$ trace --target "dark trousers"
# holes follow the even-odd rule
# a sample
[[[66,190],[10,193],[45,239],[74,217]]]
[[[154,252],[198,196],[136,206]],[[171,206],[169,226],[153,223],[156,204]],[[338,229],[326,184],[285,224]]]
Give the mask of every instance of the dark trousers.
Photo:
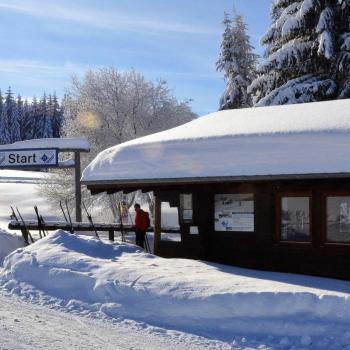
[[[136,245],[137,245],[144,249],[145,237],[146,232],[145,231],[137,230],[136,231]]]

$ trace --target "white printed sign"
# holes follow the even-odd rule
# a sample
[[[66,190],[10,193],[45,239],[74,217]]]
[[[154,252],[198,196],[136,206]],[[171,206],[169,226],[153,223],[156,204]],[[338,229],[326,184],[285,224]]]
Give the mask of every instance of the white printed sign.
[[[254,232],[254,200],[253,194],[220,194],[215,196],[215,231],[226,231],[249,232]]]
[[[39,167],[37,168],[46,167],[53,167],[58,166],[58,149],[27,149],[25,150],[0,150],[0,168],[14,168]]]

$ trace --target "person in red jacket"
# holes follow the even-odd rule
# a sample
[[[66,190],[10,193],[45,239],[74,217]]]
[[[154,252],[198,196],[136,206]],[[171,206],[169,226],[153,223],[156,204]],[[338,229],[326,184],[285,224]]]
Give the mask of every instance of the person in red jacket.
[[[141,209],[140,204],[136,203],[134,206],[135,212],[136,213],[135,218],[135,223],[136,241],[136,245],[137,245],[144,249],[145,238],[147,227],[147,222],[146,213]]]

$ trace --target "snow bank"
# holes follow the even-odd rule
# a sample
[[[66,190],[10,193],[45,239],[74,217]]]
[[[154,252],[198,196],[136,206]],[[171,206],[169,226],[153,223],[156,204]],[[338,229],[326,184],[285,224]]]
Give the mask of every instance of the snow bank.
[[[0,182],[3,183],[3,182],[10,183],[39,183],[42,181],[46,181],[50,178],[50,174],[48,173],[36,171],[32,171],[10,170],[0,170]]]
[[[132,245],[105,243],[92,238],[72,235],[62,231],[58,231],[28,247],[15,251],[5,259],[4,268],[0,275],[0,285],[12,293],[25,296],[40,303],[56,305],[80,313],[85,312],[101,312],[109,317],[125,317],[164,327],[171,327],[199,332],[212,332],[227,334],[234,332],[244,332],[299,336],[312,336],[320,334],[336,324],[346,327],[350,321],[350,282],[311,277],[254,271],[183,259],[165,259],[147,254]]]
[[[23,247],[24,245],[23,239],[20,237],[2,230],[0,230],[0,266],[2,266],[5,257],[12,252],[18,248]]]
[[[347,150],[350,145],[349,137],[350,129],[350,99],[325,102],[221,111],[197,119],[181,126],[165,131],[130,141],[108,149],[100,153],[83,172],[82,180],[86,183],[107,180],[121,181],[126,180],[166,179],[223,176],[247,176],[301,174],[334,173],[350,172],[350,164],[347,160]]]

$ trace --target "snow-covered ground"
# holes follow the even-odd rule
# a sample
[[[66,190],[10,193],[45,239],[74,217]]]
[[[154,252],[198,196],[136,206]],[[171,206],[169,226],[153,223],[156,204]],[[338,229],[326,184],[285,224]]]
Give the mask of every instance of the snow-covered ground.
[[[143,323],[138,323],[130,320],[94,319],[67,312],[65,313],[50,309],[46,306],[36,305],[0,292],[0,350],[38,350],[42,349],[63,350],[77,349],[82,350],[101,349],[112,350],[129,349],[137,350],[150,349],[154,350],[173,349],[190,350],[213,349],[232,349],[227,343],[213,340],[182,332],[153,327]]]
[[[249,270],[183,259],[165,259],[148,254],[129,244],[102,242],[90,237],[72,235],[62,231],[58,231],[26,248],[19,249],[6,258],[0,276],[1,291],[13,301],[19,298],[44,307],[71,314],[87,323],[102,320],[124,328],[130,321],[137,338],[140,330],[152,337],[158,334],[170,334],[170,340],[176,342],[172,335],[177,334],[183,341],[178,346],[191,345],[194,338],[201,348],[256,349],[350,349],[350,282],[320,278]],[[153,349],[152,343],[141,348]]]
[[[183,259],[164,259],[147,254],[130,244],[111,243],[84,236],[78,236],[58,231],[26,248],[21,247],[9,255],[0,269],[0,350],[35,349],[240,349],[350,349],[350,282],[305,276],[257,271]],[[49,207],[36,191],[37,174],[7,173],[8,179],[0,173],[0,187],[3,194],[0,201],[1,227],[6,229],[9,212],[9,205],[18,206],[26,217],[34,214],[32,209],[33,201],[45,212],[49,212]],[[0,259],[21,245],[19,237],[0,231]],[[169,210],[163,219],[163,224],[176,224]]]
[[[28,219],[32,219],[36,218],[33,206],[37,205],[42,213],[46,213],[50,212],[48,203],[42,198],[40,196],[37,190],[38,183],[48,177],[48,173],[27,171],[7,170],[0,170],[0,228],[4,230],[8,230],[8,226],[9,218],[11,213],[10,206],[18,207],[24,218]]]

